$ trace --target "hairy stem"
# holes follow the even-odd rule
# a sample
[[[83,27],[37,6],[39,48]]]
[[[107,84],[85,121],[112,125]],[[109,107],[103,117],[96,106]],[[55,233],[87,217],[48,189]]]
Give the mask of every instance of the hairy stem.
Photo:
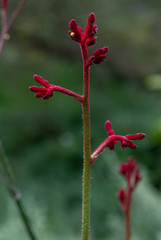
[[[1,180],[2,179],[5,183],[5,184],[12,198],[15,202],[19,211],[22,221],[23,222],[29,237],[30,237],[31,240],[37,240],[37,239],[30,225],[30,222],[27,215],[23,205],[21,201],[21,196],[20,192],[17,187],[15,181],[15,180],[11,166],[6,156],[2,147],[2,145],[0,142],[0,160],[3,166],[5,174],[5,176],[4,176],[0,173]]]
[[[83,173],[83,181],[82,202],[82,240],[87,240],[89,239],[89,235],[90,215],[90,187],[91,167],[91,160],[90,162],[91,154],[91,143],[90,122],[90,113],[89,92],[89,67],[86,67],[86,62],[88,58],[87,49],[85,44],[81,44],[81,48],[83,60],[83,90],[84,102],[82,103],[83,115],[83,150],[84,154]]]
[[[63,88],[59,86],[53,85],[53,88],[52,86],[54,93],[55,91],[63,93],[72,97],[78,101],[82,103],[83,103],[84,99],[83,96],[76,93],[70,90]]]

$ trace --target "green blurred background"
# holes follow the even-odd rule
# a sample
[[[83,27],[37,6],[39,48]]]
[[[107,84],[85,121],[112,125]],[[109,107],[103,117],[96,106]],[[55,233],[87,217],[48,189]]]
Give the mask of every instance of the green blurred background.
[[[139,163],[139,167],[142,171],[143,179],[135,193],[132,212],[133,232],[133,240],[161,240],[161,27],[161,1],[157,0],[136,1],[128,0],[93,0],[85,1],[63,0],[29,1],[11,31],[11,38],[6,44],[0,62],[0,137],[15,173],[18,185],[22,193],[22,199],[39,240],[73,240],[80,239],[81,219],[82,144],[82,116],[80,104],[67,96],[57,93],[50,100],[35,99],[28,87],[35,84],[32,74],[39,74],[52,83],[82,94],[82,63],[79,45],[68,37],[68,23],[72,18],[76,19],[79,25],[84,27],[89,13],[93,11],[96,15],[96,22],[98,26],[97,43],[89,49],[90,53],[99,47],[109,46],[109,53],[105,62],[91,67],[91,113],[92,151],[107,137],[104,127],[105,120],[110,120],[116,133],[124,135],[131,133],[142,132],[148,134],[145,140],[138,142],[139,148],[135,150],[128,149],[124,151],[118,144],[115,151],[106,150],[93,165],[91,197],[91,240],[124,240],[124,229],[123,218],[116,195],[119,188],[123,187],[124,183],[118,173],[119,162],[127,160],[128,155],[133,155]],[[10,198],[2,181],[0,187],[0,240],[27,240],[28,237],[21,222],[15,205]],[[19,1],[10,1],[10,13]]]

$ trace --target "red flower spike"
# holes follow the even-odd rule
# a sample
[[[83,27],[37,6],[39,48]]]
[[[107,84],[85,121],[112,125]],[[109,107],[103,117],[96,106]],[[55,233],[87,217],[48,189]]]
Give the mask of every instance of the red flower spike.
[[[131,234],[130,218],[131,212],[132,200],[133,194],[137,184],[141,179],[141,175],[140,170],[137,169],[137,163],[134,159],[133,157],[129,157],[127,162],[125,163],[121,163],[120,166],[119,172],[124,178],[126,182],[126,186],[127,186],[126,190],[122,189],[119,190],[118,194],[118,198],[120,202],[121,208],[124,215],[125,222],[126,236],[130,236]]]
[[[97,30],[98,30],[97,25],[93,25],[94,21],[95,21],[95,17],[94,13],[91,13],[88,18],[88,21],[86,26],[85,29],[84,34],[82,30],[79,26],[78,26],[76,21],[73,19],[70,21],[69,26],[70,29],[69,34],[72,39],[73,40],[81,44],[81,45],[86,44],[88,46],[95,44],[96,40],[95,34],[96,36]]]
[[[138,133],[133,135],[119,136],[121,135],[115,135],[115,133],[112,128],[111,122],[110,121],[106,121],[105,125],[106,131],[107,129],[108,138],[98,146],[98,148],[92,153],[91,158],[91,163],[93,163],[96,159],[104,150],[104,149],[108,147],[110,150],[114,150],[115,144],[116,146],[117,141],[120,141],[122,147],[125,149],[128,147],[132,149],[137,148],[137,145],[132,142],[132,140],[140,140],[144,138],[145,136],[146,135],[142,133]]]

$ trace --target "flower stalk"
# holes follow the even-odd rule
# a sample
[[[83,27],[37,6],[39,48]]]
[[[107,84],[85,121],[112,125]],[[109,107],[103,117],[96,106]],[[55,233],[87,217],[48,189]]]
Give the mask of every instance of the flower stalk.
[[[83,95],[78,94],[67,89],[54,85],[49,84],[49,82],[45,80],[39,75],[34,75],[34,79],[43,86],[33,86],[29,88],[31,91],[36,93],[35,97],[39,98],[48,99],[54,95],[52,94],[56,91],[63,93],[72,97],[78,101],[82,104],[83,120],[83,164],[82,203],[82,240],[89,240],[90,216],[90,202],[91,170],[92,164],[95,160],[102,152],[107,147],[111,150],[113,150],[117,142],[120,141],[123,148],[129,147],[133,149],[137,147],[131,140],[140,140],[144,138],[146,134],[140,133],[132,135],[128,135],[124,136],[116,135],[112,128],[110,121],[105,122],[105,127],[107,131],[108,137],[91,155],[91,144],[90,109],[90,98],[89,100],[90,92],[90,78],[89,73],[90,67],[94,64],[98,64],[104,61],[106,57],[106,53],[108,52],[108,47],[100,48],[93,52],[89,58],[88,55],[88,47],[96,43],[96,38],[95,36],[98,30],[97,25],[94,25],[95,19],[94,13],[91,13],[88,18],[87,24],[83,33],[82,28],[78,26],[77,22],[73,19],[70,21],[69,26],[70,30],[69,35],[71,39],[79,43],[81,49],[83,64]]]
[[[124,215],[125,227],[125,240],[130,240],[131,238],[131,211],[132,199],[133,193],[138,183],[142,179],[141,175],[140,170],[137,169],[137,163],[134,159],[133,157],[129,157],[127,163],[121,163],[120,167],[119,172],[124,178],[126,182],[126,189],[120,189],[118,193],[118,198],[120,202],[122,211]]]
[[[89,89],[89,67],[85,66],[88,58],[87,49],[84,43],[83,45],[82,43],[81,47],[83,62],[83,94],[84,102],[82,103],[83,117],[83,150],[84,156],[83,169],[83,173],[82,194],[82,240],[86,240],[89,239],[89,235],[90,215],[90,189],[91,183],[90,185],[91,173],[91,142],[90,121],[90,110]]]

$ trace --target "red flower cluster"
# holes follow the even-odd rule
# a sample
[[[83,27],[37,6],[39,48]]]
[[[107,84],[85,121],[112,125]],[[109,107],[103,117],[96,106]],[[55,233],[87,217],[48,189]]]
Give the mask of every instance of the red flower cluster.
[[[110,150],[113,150],[115,145],[116,145],[118,139],[121,143],[121,146],[125,149],[127,147],[131,148],[133,149],[139,147],[130,140],[140,140],[144,138],[145,136],[145,134],[143,133],[131,134],[123,136],[115,135],[115,133],[112,128],[112,125],[110,121],[106,121],[105,126],[105,127],[107,131],[108,136],[107,147],[109,147]]]
[[[77,22],[73,19],[70,21],[69,26],[70,29],[69,34],[72,40],[76,41],[76,42],[80,43],[81,46],[87,46],[94,45],[96,41],[96,37],[97,29],[98,31],[97,25],[94,25],[95,17],[94,13],[91,13],[88,18],[88,20],[84,33],[80,26],[78,26]],[[95,50],[89,59],[87,59],[86,66],[87,67],[88,67],[94,63],[94,64],[98,64],[102,62],[106,57],[106,55],[105,55],[108,51],[108,47],[103,47],[105,48]]]
[[[119,172],[124,178],[127,184],[127,190],[123,189],[120,189],[118,193],[118,199],[120,200],[122,211],[125,213],[127,213],[127,211],[130,211],[130,207],[132,199],[132,194],[136,187],[138,183],[142,178],[141,175],[140,170],[137,169],[137,163],[134,159],[133,157],[129,157],[127,163],[121,163],[120,167]]]
[[[41,76],[37,75],[34,75],[34,80],[41,84],[43,87],[32,86],[29,88],[31,91],[36,93],[35,96],[37,98],[49,99],[49,98],[53,96],[53,85],[50,85],[47,80],[44,80]]]
[[[68,95],[72,97],[76,100],[82,103],[84,101],[83,96],[76,93],[67,89],[63,88],[59,86],[49,84],[49,82],[48,81],[43,79],[42,77],[38,75],[34,75],[34,80],[41,84],[44,87],[33,86],[29,87],[30,91],[37,93],[35,95],[36,98],[50,99],[48,98],[52,97],[54,92],[60,92],[64,94]]]
[[[106,55],[105,55],[108,51],[108,47],[105,47],[101,49],[102,48],[100,48],[93,52],[91,56],[88,61],[87,60],[86,66],[89,66],[93,64],[94,62],[94,64],[98,64],[102,62],[106,57]]]
[[[82,28],[78,26],[76,21],[73,19],[70,21],[69,26],[70,29],[69,34],[71,38],[75,41],[80,43],[80,44],[84,43],[88,46],[95,44],[96,40],[95,34],[96,36],[97,30],[98,30],[97,25],[93,25],[95,20],[95,16],[94,13],[91,13],[88,18],[88,20],[87,24],[85,28],[85,30],[84,34]]]
[[[110,150],[114,150],[115,144],[116,146],[117,141],[119,141],[121,142],[121,146],[125,149],[127,147],[131,148],[132,149],[137,148],[137,145],[132,142],[132,140],[140,140],[144,138],[145,136],[145,134],[143,133],[131,134],[123,136],[117,135],[115,135],[115,133],[112,128],[112,125],[110,121],[106,121],[105,125],[106,131],[107,129],[108,138],[103,142],[100,145],[94,152],[91,156],[91,161],[94,162],[97,157],[104,151],[104,149],[108,147]]]

